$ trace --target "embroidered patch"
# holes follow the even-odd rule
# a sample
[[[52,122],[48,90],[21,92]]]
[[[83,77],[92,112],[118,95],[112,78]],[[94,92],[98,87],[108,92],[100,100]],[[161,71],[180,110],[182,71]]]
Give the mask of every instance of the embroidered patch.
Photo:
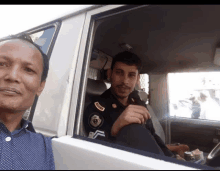
[[[95,129],[101,126],[102,126],[102,125],[104,121],[103,117],[101,116],[97,113],[92,113],[89,118],[89,123],[90,127],[95,128]]]
[[[98,110],[102,111],[102,112],[106,109],[102,106],[101,106],[99,102],[95,102],[94,104]]]
[[[96,131],[93,136],[93,139],[95,139],[99,136],[105,137],[105,132],[104,131],[96,130]]]

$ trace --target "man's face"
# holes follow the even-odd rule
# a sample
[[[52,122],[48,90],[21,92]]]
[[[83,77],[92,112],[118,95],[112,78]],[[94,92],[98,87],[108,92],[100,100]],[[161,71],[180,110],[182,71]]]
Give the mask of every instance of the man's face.
[[[140,76],[138,72],[137,66],[133,65],[128,65],[121,62],[116,62],[112,71],[111,76],[111,87],[116,95],[117,96],[120,98],[124,98],[128,97],[131,92],[133,91],[136,84],[139,79]]]
[[[41,77],[43,70],[43,63],[41,54],[34,46],[27,42],[16,39],[12,40],[5,41],[0,43],[0,110],[4,110],[8,111],[15,112],[23,111],[29,108],[33,103],[36,94],[39,96],[44,87],[45,82],[41,82]]]

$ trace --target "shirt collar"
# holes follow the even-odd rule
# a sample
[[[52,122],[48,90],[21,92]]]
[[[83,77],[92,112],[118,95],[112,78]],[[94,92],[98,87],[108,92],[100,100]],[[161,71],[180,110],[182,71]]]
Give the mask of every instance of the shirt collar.
[[[36,131],[35,131],[33,126],[31,122],[22,118],[21,123],[21,129],[26,129],[32,132],[36,133]]]
[[[32,132],[36,133],[36,131],[35,131],[33,126],[31,122],[22,118],[21,123],[21,127],[16,131],[19,131],[23,129],[26,129]],[[4,125],[3,121],[0,119],[0,123],[2,123]],[[4,127],[6,128],[5,125]]]
[[[105,94],[104,92],[102,96],[106,98],[106,99],[110,98],[111,99],[116,103],[122,107],[125,108],[128,106],[125,106],[118,100],[116,96],[112,93],[111,88],[107,89],[109,90],[106,90]],[[134,104],[134,102],[133,98],[129,97],[131,96],[129,94],[128,100],[129,104]]]

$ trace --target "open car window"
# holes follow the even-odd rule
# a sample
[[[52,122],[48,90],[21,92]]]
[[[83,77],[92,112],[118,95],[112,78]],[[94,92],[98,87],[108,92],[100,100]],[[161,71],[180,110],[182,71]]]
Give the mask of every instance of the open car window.
[[[170,116],[179,117],[183,117],[195,119],[203,119],[220,121],[220,112],[219,114],[220,108],[220,80],[218,79],[220,76],[220,72],[197,72],[193,73],[172,73],[168,74],[169,91],[170,111]]]

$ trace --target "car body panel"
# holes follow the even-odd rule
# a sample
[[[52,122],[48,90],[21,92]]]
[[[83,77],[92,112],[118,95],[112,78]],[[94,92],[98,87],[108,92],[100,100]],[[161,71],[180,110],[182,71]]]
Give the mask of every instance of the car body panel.
[[[168,162],[162,160],[158,160],[154,158],[144,156],[132,153],[122,150],[120,150],[95,143],[85,141],[78,139],[72,138],[67,136],[65,137],[61,137],[57,139],[55,137],[53,140],[53,149],[56,169],[61,170],[77,169],[82,170],[125,170],[123,169],[130,170],[137,170],[141,169],[148,170],[148,169],[152,170],[156,169],[157,170],[169,169],[167,170],[179,170],[177,169],[184,170],[194,170],[194,168],[189,167]]]
[[[77,59],[78,52],[77,45],[80,43],[83,26],[85,18],[85,14],[81,14],[63,21],[55,44],[54,49],[51,55],[49,72],[48,76],[44,90],[38,100],[33,119],[33,124],[37,132],[42,132],[49,136],[65,135],[66,134],[69,104],[73,80],[75,72],[71,73],[72,69],[74,72]]]

